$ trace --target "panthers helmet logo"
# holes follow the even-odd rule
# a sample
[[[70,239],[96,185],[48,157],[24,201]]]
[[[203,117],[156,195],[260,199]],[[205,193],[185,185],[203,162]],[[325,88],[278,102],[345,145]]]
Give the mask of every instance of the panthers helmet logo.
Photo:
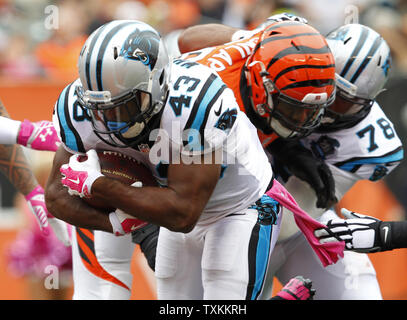
[[[120,55],[126,59],[132,60],[136,60],[140,61],[145,65],[149,66],[151,71],[154,68],[157,60],[159,49],[160,40],[159,36],[155,33],[151,31],[141,31],[137,29],[129,35],[124,44],[121,50]]]

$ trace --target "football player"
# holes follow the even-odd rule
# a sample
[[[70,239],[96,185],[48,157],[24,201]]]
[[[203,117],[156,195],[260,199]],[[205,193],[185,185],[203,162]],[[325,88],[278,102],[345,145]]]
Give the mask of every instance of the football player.
[[[257,128],[264,148],[274,149],[280,138],[298,139],[309,134],[319,125],[325,110],[335,99],[335,63],[327,43],[322,35],[310,25],[296,21],[270,21],[270,25],[245,34],[243,39],[240,31],[219,25],[220,30],[217,41],[231,37],[240,39],[219,46],[197,50],[183,54],[183,58],[204,64],[214,69],[234,92],[240,107]],[[316,191],[318,196],[317,207],[328,208],[337,202],[334,192],[334,182],[328,168],[323,162],[318,161],[318,175],[313,172],[314,167],[310,168],[304,164],[299,170]],[[193,40],[194,34],[200,41],[201,49],[206,43],[202,40],[206,28],[212,29],[218,25],[198,26],[188,29],[181,34],[179,41],[181,52],[189,48],[197,48],[198,42]],[[208,43],[214,43],[212,37]]]
[[[23,194],[30,210],[34,215],[38,224],[44,235],[48,235],[51,227],[59,239],[66,245],[70,245],[69,226],[64,222],[52,216],[48,211],[45,204],[43,189],[32,172],[22,149],[19,145],[27,147],[35,150],[54,151],[58,148],[59,140],[51,122],[47,121],[33,122],[26,120],[23,122],[11,119],[4,105],[0,101],[0,149],[1,147],[4,162],[1,171],[17,189],[17,190]]]
[[[334,103],[329,106],[320,126],[316,129],[317,133],[303,139],[301,143],[279,139],[270,144],[269,150],[273,153],[276,167],[276,162],[282,163],[285,169],[282,173],[287,179],[292,173],[298,177],[291,177],[286,186],[303,208],[315,217],[320,217],[324,210],[316,205],[321,197],[314,181],[321,181],[320,187],[327,185],[324,178],[331,170],[335,179],[335,195],[339,200],[356,181],[361,179],[378,180],[393,170],[403,157],[401,143],[390,120],[387,118],[374,99],[381,91],[387,79],[391,61],[389,48],[383,39],[371,29],[356,23],[339,28],[328,35],[327,40],[335,57],[337,76],[336,82],[338,94]],[[381,297],[374,270],[367,256],[346,253],[342,262],[324,269],[310,253],[310,249],[300,234],[294,235],[297,231],[291,215],[284,215],[280,238],[272,257],[271,275],[277,275],[283,282],[299,272],[313,279],[319,297],[326,299],[380,299]],[[205,45],[203,38],[204,32],[197,34],[201,27],[197,26],[188,31],[180,38],[181,48],[187,37],[195,47]],[[224,26],[219,26],[226,36],[240,38],[251,37],[259,31],[240,31]],[[355,277],[356,272],[358,279],[358,288],[348,286],[349,278]],[[333,212],[325,214],[322,221],[330,218]],[[307,185],[302,181],[306,181],[313,187],[314,191]],[[323,173],[319,179],[319,173],[324,166]],[[213,29],[218,26],[212,24],[209,28]],[[199,41],[193,42],[194,34]],[[217,54],[218,59],[226,56]],[[328,163],[329,169],[327,174],[325,170]],[[233,46],[234,42],[225,45]],[[267,283],[272,281],[270,276]]]
[[[336,29],[327,35],[327,40],[335,57],[337,77],[337,97],[334,103],[328,108],[321,125],[309,136],[301,140],[302,145],[289,143],[283,148],[286,152],[277,154],[283,156],[279,159],[285,163],[290,155],[297,154],[306,149],[314,158],[327,163],[335,181],[336,198],[341,199],[358,180],[378,181],[391,172],[404,157],[402,145],[392,123],[374,99],[382,90],[387,80],[391,61],[390,50],[384,39],[372,29],[359,24],[349,24]],[[304,276],[312,278],[317,292],[315,299],[382,299],[375,271],[367,255],[353,252],[345,252],[344,258],[337,264],[323,268],[311,253],[303,238],[298,232],[290,216],[286,215],[282,225],[282,230],[274,257],[286,256],[270,268],[271,274],[275,274],[282,282],[300,269]],[[333,209],[327,211],[314,207],[315,194],[299,177],[291,176],[285,185],[304,209],[323,223],[337,217]],[[301,260],[301,268],[296,267]]]
[[[96,30],[89,38],[84,46],[79,59],[79,79],[65,88],[55,106],[54,123],[63,145],[56,153],[54,164],[46,189],[47,206],[54,215],[80,228],[94,229],[93,233],[76,234],[74,244],[89,270],[95,267],[95,257],[100,258],[99,271],[104,272],[110,256],[104,250],[114,251],[113,235],[127,235],[145,221],[161,226],[155,268],[159,299],[256,299],[260,294],[269,256],[278,235],[279,203],[264,194],[272,180],[272,171],[254,128],[244,114],[240,112],[232,92],[211,69],[190,61],[178,60],[171,63],[158,32],[144,23],[133,21],[113,21]],[[139,160],[150,168],[156,178],[164,187],[132,187],[102,176],[95,149],[118,151]],[[128,278],[129,269],[123,270],[122,266],[110,264],[111,270],[104,274],[107,280],[125,288],[131,285]],[[85,287],[92,285],[90,281],[81,284],[78,280],[74,299],[99,298],[117,298],[112,292],[92,292]],[[73,195],[103,198],[118,210],[107,214],[91,207]],[[98,236],[107,240],[104,244],[96,241],[92,248],[87,247],[88,239]],[[220,149],[221,160],[203,163],[205,157],[213,158]],[[159,147],[163,154],[169,154],[178,159],[155,156]],[[87,154],[87,160],[82,162],[77,159],[80,154]]]

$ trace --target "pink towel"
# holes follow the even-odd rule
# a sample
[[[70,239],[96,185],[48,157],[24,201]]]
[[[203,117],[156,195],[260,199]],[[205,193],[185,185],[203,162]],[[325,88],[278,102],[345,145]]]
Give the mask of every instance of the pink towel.
[[[299,206],[291,194],[274,178],[273,187],[265,193],[278,202],[284,207],[291,211],[294,215],[295,222],[305,236],[312,248],[318,256],[325,268],[328,265],[336,263],[339,259],[338,254],[341,258],[345,255],[343,253],[345,246],[344,241],[320,244],[314,234],[314,230],[320,228],[325,228],[326,226],[320,223],[311,217],[304,211]]]

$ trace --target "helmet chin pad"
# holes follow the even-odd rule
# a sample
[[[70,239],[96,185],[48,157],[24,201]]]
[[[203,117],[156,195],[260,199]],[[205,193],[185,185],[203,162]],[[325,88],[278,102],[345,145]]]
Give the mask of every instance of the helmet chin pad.
[[[127,139],[131,139],[136,137],[139,136],[144,129],[145,128],[145,124],[143,123],[135,123],[135,124],[126,130],[126,132],[124,132],[123,131],[122,136]]]
[[[108,121],[107,126],[110,130],[115,131],[119,130],[120,134],[126,139],[131,139],[136,137],[141,134],[141,133],[145,127],[145,123],[140,123],[138,122],[131,126],[128,126],[128,123],[124,122],[120,122]],[[124,129],[119,129],[122,128]]]

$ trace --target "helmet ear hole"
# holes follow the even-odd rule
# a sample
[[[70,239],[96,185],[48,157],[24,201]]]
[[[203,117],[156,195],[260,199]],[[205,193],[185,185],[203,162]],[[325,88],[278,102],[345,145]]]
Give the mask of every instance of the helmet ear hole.
[[[118,60],[117,59],[119,55],[118,56],[118,51],[117,47],[114,47],[114,60]]]

